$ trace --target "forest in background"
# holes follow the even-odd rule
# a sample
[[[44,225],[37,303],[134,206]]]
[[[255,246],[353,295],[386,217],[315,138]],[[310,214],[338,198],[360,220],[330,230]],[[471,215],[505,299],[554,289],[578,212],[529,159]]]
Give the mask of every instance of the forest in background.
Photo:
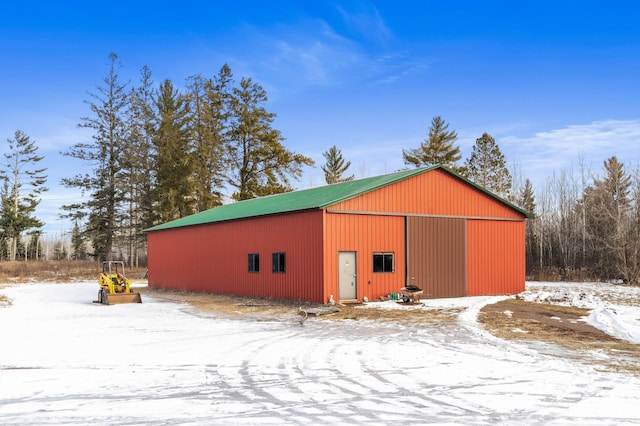
[[[60,216],[71,219],[74,225],[68,238],[42,239],[41,222],[33,215],[42,193],[47,190],[45,170],[38,167],[37,145],[21,130],[8,141],[7,165],[0,172],[2,183],[0,217],[0,260],[92,260],[123,259],[135,268],[146,264],[146,228],[215,207],[221,204],[294,190],[292,182],[301,178],[304,167],[314,165],[313,159],[286,149],[281,132],[272,126],[275,115],[267,110],[267,92],[249,77],[236,82],[230,68],[225,64],[214,77],[188,76],[183,93],[169,80],[154,84],[151,71],[145,66],[135,87],[120,81],[118,56],[111,53],[109,71],[87,101],[91,114],[80,119],[79,126],[90,130],[92,139],[72,146],[64,154],[90,166],[80,174],[63,179],[62,184],[86,194],[81,202],[64,206]],[[549,177],[538,189],[514,165],[510,171],[498,145],[491,135],[485,132],[476,140],[469,157],[463,160],[455,133],[441,116],[433,117],[427,137],[416,147],[403,149],[401,154],[407,168],[442,165],[532,214],[526,225],[526,262],[528,279],[571,280],[616,280],[638,284],[640,278],[640,174],[612,156],[604,162],[602,170],[587,170],[579,158],[579,170],[561,170]],[[355,179],[340,149],[334,144],[323,153],[326,162],[321,166],[327,184]]]

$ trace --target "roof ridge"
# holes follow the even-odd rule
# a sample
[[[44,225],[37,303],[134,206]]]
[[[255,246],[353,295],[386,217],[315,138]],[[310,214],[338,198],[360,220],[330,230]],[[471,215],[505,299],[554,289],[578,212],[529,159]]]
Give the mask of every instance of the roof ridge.
[[[403,170],[383,175],[376,176],[282,193],[269,195],[222,205],[217,207],[154,226],[145,231],[150,231],[236,219],[297,211],[323,208],[349,199],[435,168],[436,167]]]
[[[307,210],[322,209],[420,174],[437,169],[443,170],[453,175],[496,200],[519,212],[527,217],[532,217],[529,213],[453,171],[441,165],[436,165],[431,167],[401,170],[396,172],[349,181],[265,196],[223,205],[168,222],[154,226],[145,231],[152,231],[232,220]]]

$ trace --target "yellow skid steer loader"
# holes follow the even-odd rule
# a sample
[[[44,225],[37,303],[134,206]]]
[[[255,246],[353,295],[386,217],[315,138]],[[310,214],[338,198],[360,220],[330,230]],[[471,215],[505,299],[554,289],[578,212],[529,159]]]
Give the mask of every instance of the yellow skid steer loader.
[[[103,270],[99,277],[99,284],[100,288],[98,294],[98,299],[93,303],[101,303],[107,305],[127,303],[142,303],[140,292],[132,292],[130,285],[130,281],[124,276],[124,263],[121,261],[105,261],[103,264]]]

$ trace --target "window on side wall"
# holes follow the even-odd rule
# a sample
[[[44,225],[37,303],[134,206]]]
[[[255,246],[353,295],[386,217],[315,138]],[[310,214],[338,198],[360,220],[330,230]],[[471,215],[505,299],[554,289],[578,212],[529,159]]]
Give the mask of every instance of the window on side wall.
[[[251,272],[259,272],[259,254],[257,253],[249,253],[248,256],[248,271]]]
[[[395,271],[394,253],[373,253],[373,273],[391,273]]]
[[[272,272],[275,273],[285,273],[285,266],[286,268],[285,259],[285,253],[283,252],[279,252],[275,253],[272,253]]]

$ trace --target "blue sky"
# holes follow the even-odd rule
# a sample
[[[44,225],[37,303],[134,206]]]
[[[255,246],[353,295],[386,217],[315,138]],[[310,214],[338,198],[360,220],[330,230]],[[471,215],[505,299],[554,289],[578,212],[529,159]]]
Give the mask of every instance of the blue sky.
[[[59,153],[91,136],[76,126],[90,111],[85,101],[108,72],[110,51],[121,58],[120,79],[137,86],[140,69],[149,65],[156,83],[168,78],[180,88],[191,74],[213,77],[224,63],[229,64],[237,80],[247,76],[264,86],[269,98],[267,109],[278,115],[273,126],[282,132],[286,148],[309,156],[317,162],[295,186],[299,189],[323,184],[322,153],[335,144],[352,163],[351,172],[362,177],[392,172],[402,167],[401,148],[415,148],[425,139],[432,118],[439,115],[459,134],[458,143],[466,159],[476,139],[486,131],[496,139],[509,164],[541,190],[550,175],[577,168],[580,157],[587,168],[600,173],[602,161],[614,154],[632,170],[640,158],[640,6],[631,1],[534,2],[490,1],[273,1],[231,2],[211,1],[159,2],[11,2],[0,7],[0,151],[6,152],[6,141],[19,128],[35,140],[48,168],[50,189],[37,212],[50,236],[70,230],[70,224],[58,219],[59,205],[69,203],[81,195],[59,185],[61,177],[71,177],[88,166]]]

